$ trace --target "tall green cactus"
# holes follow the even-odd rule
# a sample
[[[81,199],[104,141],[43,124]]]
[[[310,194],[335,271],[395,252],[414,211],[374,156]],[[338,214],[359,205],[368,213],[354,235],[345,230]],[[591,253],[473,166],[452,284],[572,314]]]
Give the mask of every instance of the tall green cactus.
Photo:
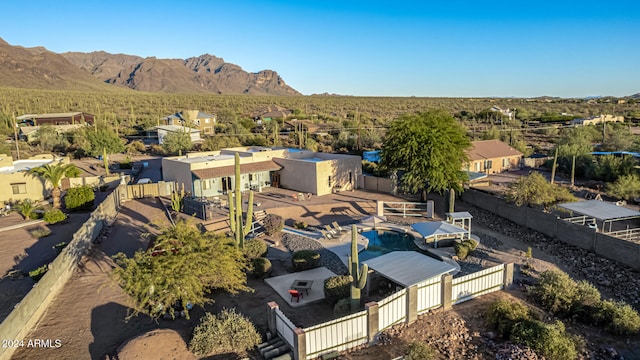
[[[244,240],[247,234],[251,231],[253,215],[253,206],[254,196],[253,191],[249,191],[249,197],[245,223],[243,227],[242,210],[241,177],[239,153],[235,153],[235,184],[234,191],[228,193],[229,214],[230,220],[230,226],[231,230],[234,234],[236,244],[242,249],[244,246]]]
[[[357,311],[360,307],[361,290],[365,287],[368,275],[368,266],[366,263],[359,269],[359,263],[357,243],[357,229],[356,225],[352,225],[351,254],[348,260],[350,265],[349,268],[349,273],[351,277],[351,284],[350,299],[351,311]]]
[[[179,212],[181,211],[183,206],[183,202],[185,195],[184,185],[182,182],[180,190],[178,190],[177,181],[174,186],[174,190],[172,191],[171,198],[171,206],[174,211]]]

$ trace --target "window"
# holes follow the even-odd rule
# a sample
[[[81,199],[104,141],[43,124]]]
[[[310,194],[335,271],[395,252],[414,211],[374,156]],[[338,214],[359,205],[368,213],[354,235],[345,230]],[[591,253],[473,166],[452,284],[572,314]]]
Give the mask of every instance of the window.
[[[503,168],[506,168],[510,166],[510,163],[508,158],[504,158],[502,159],[503,165],[502,163]]]
[[[254,179],[253,174],[249,174],[249,181],[253,181]]]
[[[201,180],[202,184],[203,190],[209,190],[211,186],[210,185],[210,181],[208,180]]]
[[[487,160],[485,166],[485,170],[489,170],[492,169],[493,165],[492,167],[492,160]]]
[[[475,162],[475,170],[476,172],[480,172],[480,162]]]
[[[15,184],[11,184],[12,189],[12,193],[15,195],[18,194],[25,194],[27,193],[26,188],[26,183],[13,183]]]
[[[205,118],[205,122],[206,124],[210,123],[210,119],[209,118]]]
[[[332,185],[332,176],[328,176],[328,187],[331,187]]]

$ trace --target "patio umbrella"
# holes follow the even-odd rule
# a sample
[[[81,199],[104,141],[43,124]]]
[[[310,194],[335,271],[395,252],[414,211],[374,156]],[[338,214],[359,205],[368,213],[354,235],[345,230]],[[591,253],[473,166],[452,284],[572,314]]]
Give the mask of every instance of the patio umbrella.
[[[377,225],[387,221],[387,218],[384,216],[371,215],[365,217],[361,219],[360,223],[367,225],[371,225],[375,230]]]

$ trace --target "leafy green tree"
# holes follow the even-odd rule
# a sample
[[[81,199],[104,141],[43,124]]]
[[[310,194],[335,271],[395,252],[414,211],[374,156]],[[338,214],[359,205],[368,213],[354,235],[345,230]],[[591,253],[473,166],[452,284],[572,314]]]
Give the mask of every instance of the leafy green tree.
[[[106,149],[107,154],[114,154],[124,152],[124,144],[122,139],[118,136],[116,132],[109,128],[105,127],[100,127],[96,129],[84,129],[84,134],[89,144],[89,148],[83,148],[84,151],[91,156],[99,156],[103,154],[104,149]]]
[[[219,136],[215,136],[207,137],[201,146],[201,150],[206,151],[216,151],[225,148],[234,147],[238,147],[242,145],[237,137],[229,136]]]
[[[184,221],[178,221],[174,227],[166,228],[159,234],[148,251],[137,251],[131,259],[121,252],[113,257],[117,265],[113,272],[113,279],[132,299],[135,305],[134,314],[145,311],[154,319],[166,314],[174,316],[173,305],[179,302],[183,304],[190,303],[197,306],[201,306],[212,301],[207,295],[215,288],[234,294],[240,291],[252,291],[246,285],[246,276],[247,262],[242,251],[234,245],[233,240],[220,234],[202,233],[194,226]]]
[[[462,190],[462,184],[466,179],[466,175],[462,170],[464,165],[468,160],[466,149],[471,148],[471,141],[467,138],[464,128],[450,115],[446,112],[441,110],[432,110],[414,115],[408,114],[391,123],[386,135],[381,154],[381,164],[384,168],[394,171],[403,171],[401,182],[406,191],[414,192],[423,189],[422,198],[426,198],[426,191],[435,191],[441,193],[447,189]]]
[[[163,147],[167,153],[172,154],[181,154],[190,150],[193,148],[193,143],[191,139],[190,134],[186,132],[169,132],[163,139]]]
[[[628,126],[624,125],[616,124],[606,124],[606,127],[604,141],[600,148],[603,151],[627,151],[631,149],[633,145],[634,141],[634,136],[631,132]]]
[[[539,173],[535,172],[528,176],[519,178],[511,184],[507,193],[507,199],[518,206],[527,205],[543,205],[545,208],[555,203],[562,202],[570,202],[576,200],[567,189],[561,187],[556,184],[552,184],[546,180],[544,176]]]
[[[622,199],[628,200],[632,200],[640,195],[640,178],[635,174],[621,175],[614,183],[607,183],[607,190],[609,195]]]
[[[37,144],[44,150],[49,152],[54,151],[65,151],[69,144],[63,135],[58,133],[54,127],[50,125],[42,125],[36,132],[35,136]]]
[[[64,177],[75,177],[81,174],[81,171],[74,164],[64,164],[60,162],[53,165],[48,164],[30,169],[28,173],[31,175],[39,177],[52,186],[53,208],[60,209],[60,198],[61,192],[60,188],[61,182]]]

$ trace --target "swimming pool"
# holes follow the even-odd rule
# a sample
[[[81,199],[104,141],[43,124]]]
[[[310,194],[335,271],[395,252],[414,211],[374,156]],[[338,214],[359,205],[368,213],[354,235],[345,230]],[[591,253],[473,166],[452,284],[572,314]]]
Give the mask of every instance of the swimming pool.
[[[368,248],[359,253],[359,260],[360,262],[380,256],[393,251],[419,251],[419,249],[414,243],[414,239],[411,235],[388,230],[372,230],[368,231],[363,231],[361,234],[369,240]]]

